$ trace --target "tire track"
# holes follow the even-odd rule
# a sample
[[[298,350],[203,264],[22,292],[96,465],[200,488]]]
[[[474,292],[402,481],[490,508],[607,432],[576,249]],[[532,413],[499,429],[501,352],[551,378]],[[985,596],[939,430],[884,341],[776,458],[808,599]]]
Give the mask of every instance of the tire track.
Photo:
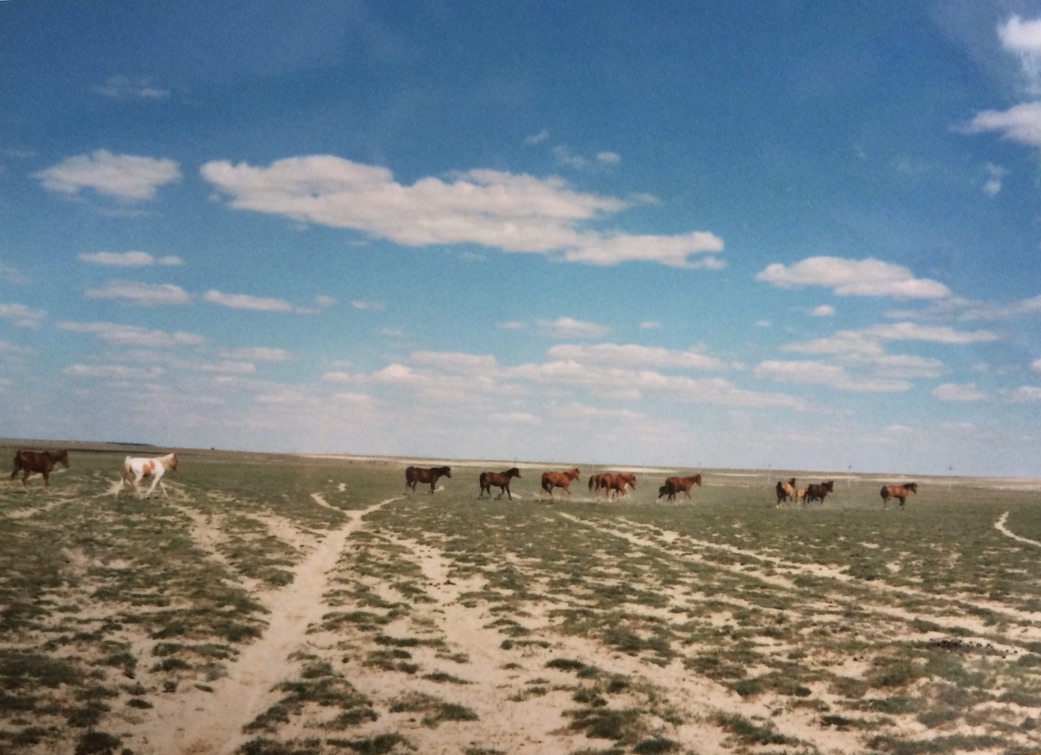
[[[834,568],[788,561],[776,556],[728,545],[699,540],[674,532],[666,533],[659,539],[644,537],[637,533],[644,525],[622,518],[617,521],[625,521],[633,530],[624,530],[590,522],[570,514],[559,512],[560,516],[570,521],[628,541],[636,546],[664,551],[674,558],[683,558],[669,547],[679,545],[704,551],[716,551],[755,560],[795,575],[830,580],[884,599],[899,596],[931,603],[937,602],[937,595],[910,587],[859,580]],[[969,601],[963,598],[944,596],[942,600],[945,608],[955,606],[965,610],[998,614],[1019,625],[1021,630],[1020,639],[1035,641],[1041,640],[1041,627],[1036,613],[1021,611],[994,603]],[[732,566],[715,563],[714,568],[747,578],[754,579],[801,594],[807,591],[792,579],[778,574],[768,574],[743,566]],[[969,615],[954,617],[929,616],[929,621],[949,629],[958,629],[985,637],[993,634],[993,624]],[[909,611],[896,606],[866,605],[861,601],[856,604],[862,609],[903,622],[908,622],[921,618],[921,614]],[[1006,649],[1011,653],[1023,652],[1021,647],[1009,645]]]
[[[1041,547],[1041,542],[1036,541],[1016,534],[1006,527],[1006,522],[1010,512],[1005,511],[994,524],[994,528],[1007,537],[1021,543],[1028,544],[1037,547]]]
[[[338,529],[329,532],[313,551],[295,568],[293,581],[282,589],[255,596],[269,612],[268,627],[259,639],[245,648],[228,668],[226,676],[214,683],[212,692],[197,690],[158,700],[143,728],[144,740],[153,752],[165,755],[223,755],[233,752],[248,739],[241,729],[277,700],[276,685],[293,674],[295,667],[289,659],[295,650],[308,644],[307,631],[328,609],[323,599],[329,585],[329,574],[335,567],[349,537],[363,526],[365,516],[400,498],[395,496],[361,510],[347,511],[348,521]]]

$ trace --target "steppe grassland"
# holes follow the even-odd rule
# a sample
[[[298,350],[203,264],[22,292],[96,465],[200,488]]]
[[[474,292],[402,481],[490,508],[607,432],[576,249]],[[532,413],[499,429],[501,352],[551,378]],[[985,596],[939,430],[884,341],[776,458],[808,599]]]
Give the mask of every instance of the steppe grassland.
[[[309,552],[354,521],[339,561],[326,578],[323,612],[287,658],[271,659],[281,672],[257,710],[225,722],[235,750],[246,753],[461,751],[474,752],[909,752],[1028,752],[1041,742],[1041,614],[1038,548],[1041,526],[1038,492],[969,480],[923,482],[905,508],[881,506],[879,478],[840,480],[824,506],[774,508],[772,481],[761,475],[706,472],[692,502],[655,503],[660,474],[640,475],[637,489],[619,503],[590,502],[582,475],[569,498],[550,503],[538,490],[539,467],[525,467],[513,487],[516,500],[476,500],[478,471],[512,465],[459,465],[437,494],[402,495],[404,462],[181,452],[181,470],[167,479],[169,498],[113,495],[123,453],[72,452],[72,468],[54,474],[50,490],[7,482],[0,493],[6,538],[0,556],[0,751],[169,752],[154,745],[171,699],[193,696],[217,706],[244,650],[266,639],[282,590],[293,590]],[[1022,539],[1012,540],[994,527],[1006,511],[1005,525]],[[186,739],[184,752],[207,752]],[[521,741],[536,728],[538,742]]]

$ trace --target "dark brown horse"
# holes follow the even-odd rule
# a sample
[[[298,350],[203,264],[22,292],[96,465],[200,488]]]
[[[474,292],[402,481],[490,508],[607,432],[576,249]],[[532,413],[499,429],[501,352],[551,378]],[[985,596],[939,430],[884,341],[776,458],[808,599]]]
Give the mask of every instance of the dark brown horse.
[[[786,481],[778,481],[776,485],[777,501],[778,506],[783,502],[790,499],[794,499],[796,491],[795,487],[796,483],[796,478],[791,478]]]
[[[430,494],[434,493],[438,479],[443,476],[451,478],[451,470],[449,466],[445,466],[430,468],[422,468],[410,466],[405,469],[406,487],[406,491],[410,488],[415,493],[417,483],[430,483]]]
[[[888,485],[882,487],[880,493],[884,506],[887,505],[890,499],[895,498],[899,500],[900,506],[904,506],[909,493],[917,493],[917,485],[914,481],[900,485]]]
[[[553,498],[553,489],[557,487],[562,488],[563,492],[570,494],[569,486],[573,480],[578,479],[580,475],[579,469],[575,468],[571,470],[560,472],[550,471],[544,472],[541,478],[541,486],[543,490],[549,494],[551,499]]]
[[[504,491],[512,501],[512,495],[510,492],[510,483],[513,477],[520,478],[521,476],[519,469],[515,467],[500,473],[496,472],[481,472],[479,479],[480,485],[480,492],[478,498],[482,497],[486,491],[490,498],[490,487],[495,486],[500,488],[500,494],[496,497],[500,499]]]
[[[833,492],[834,481],[828,481],[820,484],[810,484],[806,489],[804,500],[807,502],[811,502],[818,500],[823,503],[827,494]]]
[[[49,486],[49,475],[57,463],[63,464],[65,468],[69,467],[68,451],[63,449],[55,451],[32,451],[20,450],[16,451],[13,461],[13,470],[10,476],[12,480],[21,472],[23,485],[25,487],[27,478],[33,473],[38,473],[42,474],[45,486]]]
[[[678,477],[675,476],[667,478],[664,485],[659,490],[659,497],[661,497],[661,491],[665,490],[669,500],[675,500],[676,494],[682,491],[689,500],[691,498],[690,491],[694,485],[702,486],[702,479],[700,473],[692,476]]]
[[[594,473],[589,476],[588,483],[589,492],[595,495],[599,490],[601,486],[602,473]]]

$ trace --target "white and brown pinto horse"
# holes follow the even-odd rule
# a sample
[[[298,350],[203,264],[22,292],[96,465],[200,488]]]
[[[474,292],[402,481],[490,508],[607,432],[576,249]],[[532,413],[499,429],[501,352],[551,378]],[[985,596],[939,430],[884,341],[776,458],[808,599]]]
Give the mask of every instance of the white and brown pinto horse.
[[[165,484],[160,484],[165,472],[177,470],[178,461],[175,453],[170,453],[163,456],[149,458],[145,457],[125,457],[123,476],[120,481],[120,492],[124,482],[129,482],[140,497],[139,484],[142,479],[152,477],[152,484],[143,496],[149,497],[158,484],[164,495],[168,495],[165,489]]]
[[[9,479],[15,479],[20,472],[24,487],[28,477],[34,473],[40,473],[43,477],[45,487],[49,487],[49,474],[58,463],[63,464],[65,468],[69,468],[68,450],[46,451],[37,451],[17,450],[13,459],[13,470]]]

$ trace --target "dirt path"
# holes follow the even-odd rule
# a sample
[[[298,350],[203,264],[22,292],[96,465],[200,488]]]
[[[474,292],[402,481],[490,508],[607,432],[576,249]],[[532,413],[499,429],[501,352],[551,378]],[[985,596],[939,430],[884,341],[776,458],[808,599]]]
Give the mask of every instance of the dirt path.
[[[1004,512],[995,523],[994,526],[1000,533],[1018,542],[1035,546],[1041,548],[1041,542],[1026,538],[1018,535],[1013,532],[1005,525],[1010,512]]]
[[[307,629],[328,610],[322,599],[328,585],[328,574],[335,566],[348,538],[363,525],[364,516],[398,499],[390,498],[362,510],[348,512],[349,519],[340,529],[328,532],[309,555],[296,567],[293,581],[284,588],[261,595],[259,599],[269,612],[269,625],[261,638],[244,649],[227,670],[227,676],[214,683],[212,691],[192,690],[159,699],[141,729],[152,752],[163,755],[225,755],[233,752],[248,739],[241,729],[277,700],[276,685],[294,673],[289,658],[294,651],[308,644]],[[328,505],[315,494],[316,504]]]

